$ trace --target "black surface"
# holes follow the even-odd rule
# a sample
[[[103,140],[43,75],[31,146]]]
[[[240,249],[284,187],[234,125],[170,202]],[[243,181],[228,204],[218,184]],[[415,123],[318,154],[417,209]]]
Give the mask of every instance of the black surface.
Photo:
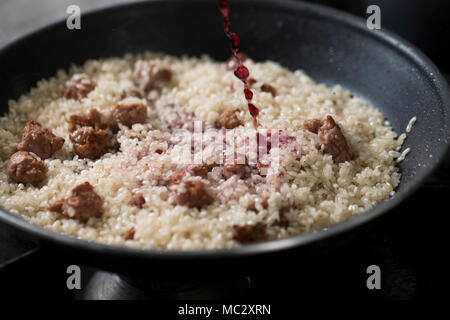
[[[450,72],[450,60],[448,59],[450,52],[450,42],[443,40],[448,37],[450,30],[450,20],[447,15],[450,10],[450,2],[447,0],[415,0],[401,1],[379,0],[365,0],[366,7],[373,4],[378,5],[382,11],[382,21],[383,27],[390,29],[409,40],[424,51],[439,66],[442,71]]]
[[[402,165],[404,179],[398,193],[406,192],[426,170],[434,165],[440,156],[428,157],[446,143],[448,124],[446,109],[434,85],[439,85],[439,77],[426,60],[417,57],[395,40],[387,42],[354,25],[331,19],[324,19],[321,12],[310,9],[300,11],[267,9],[263,5],[251,7],[233,4],[233,27],[241,33],[243,49],[256,59],[272,59],[292,68],[302,68],[314,78],[329,84],[340,83],[381,108],[398,132],[403,130],[412,115],[418,115],[419,120],[406,144],[415,150]],[[266,259],[252,261],[246,270],[252,273],[256,265],[266,262],[275,273],[270,275],[252,274],[254,295],[267,293],[297,283],[318,294],[331,283],[331,293],[347,287],[350,295],[373,294],[365,289],[365,268],[375,260],[381,260],[380,267],[388,270],[382,286],[389,286],[389,282],[400,282],[382,297],[407,295],[411,297],[440,295],[439,276],[431,271],[437,265],[446,266],[435,254],[442,250],[443,235],[437,232],[429,236],[424,232],[432,229],[440,231],[435,219],[423,219],[423,213],[435,213],[428,204],[438,205],[436,196],[444,197],[448,189],[441,189],[440,182],[433,185],[385,217],[352,238],[343,238],[344,245],[336,246],[330,242],[322,245],[318,254],[311,256],[301,252],[292,252],[284,256],[284,263],[275,268],[279,260],[272,258],[270,265]],[[147,4],[124,11],[124,9],[108,11],[108,20],[105,13],[86,17],[84,30],[77,33],[67,31],[62,24],[37,35],[0,54],[1,79],[0,103],[11,97],[11,91],[16,96],[22,93],[39,78],[52,75],[57,68],[66,66],[71,62],[79,63],[88,58],[118,54],[131,50],[154,49],[171,53],[185,53],[196,54],[206,52],[217,58],[224,59],[227,51],[227,44],[223,37],[220,21],[215,8],[194,11],[192,5],[186,5],[182,10],[186,16],[180,17],[172,5],[160,4],[160,11],[145,11]],[[140,260],[124,259],[117,261],[115,253],[111,251],[108,260],[105,255],[86,255],[83,250],[77,252],[64,247],[60,251],[78,263],[88,263],[113,268],[120,262],[124,269]],[[48,289],[61,272],[60,260],[53,260],[60,255],[48,247],[28,258],[52,262],[51,268],[41,263],[35,281],[46,279]],[[31,265],[27,263],[14,268],[6,267],[0,272],[21,275],[21,281],[31,274],[24,271]],[[304,276],[291,279],[296,270],[304,270]],[[7,276],[6,282],[14,287],[15,278]],[[415,264],[395,276],[397,269],[404,270],[404,265]],[[422,281],[420,291],[415,285],[419,276]],[[61,44],[60,50],[54,50],[53,43]],[[191,15],[200,14],[202,19],[193,19]],[[189,32],[187,25],[192,26],[197,32]],[[405,239],[398,239],[399,232],[405,235]],[[393,245],[383,246],[391,240]],[[179,267],[176,262],[169,267]],[[59,279],[56,286],[62,287]],[[425,211],[418,210],[420,204]],[[396,293],[399,287],[402,293]],[[307,276],[313,272],[315,276]]]

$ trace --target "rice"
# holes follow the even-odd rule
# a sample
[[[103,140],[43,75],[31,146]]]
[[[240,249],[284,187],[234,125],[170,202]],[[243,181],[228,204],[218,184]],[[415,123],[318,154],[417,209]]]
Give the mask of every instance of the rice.
[[[406,156],[411,150],[409,147],[407,148],[406,148],[396,160],[397,163],[399,163],[404,160]]]
[[[406,128],[406,133],[410,133],[412,128],[415,123],[417,119],[417,117],[415,116],[411,118]]]
[[[227,248],[240,245],[233,237],[233,225],[265,223],[268,239],[275,239],[317,230],[347,219],[373,207],[393,194],[400,181],[400,173],[395,162],[405,157],[409,148],[400,155],[398,137],[381,113],[339,86],[330,88],[316,83],[300,70],[292,72],[271,61],[257,63],[251,60],[245,62],[257,82],[253,103],[261,109],[258,118],[260,126],[269,129],[288,130],[300,144],[296,153],[279,149],[270,151],[281,153],[278,169],[269,168],[266,176],[253,175],[245,179],[234,177],[226,180],[221,177],[219,167],[210,172],[211,185],[217,198],[213,204],[199,209],[172,204],[170,187],[157,184],[158,179],[165,179],[183,168],[181,143],[174,143],[174,137],[168,128],[177,121],[202,120],[211,128],[223,110],[229,106],[239,108],[239,116],[247,129],[252,130],[252,119],[246,108],[246,102],[242,94],[243,86],[224,65],[205,56],[197,58],[146,53],[142,55],[88,61],[82,66],[72,66],[68,72],[61,70],[52,78],[39,81],[35,88],[15,101],[9,101],[9,113],[0,119],[0,206],[31,222],[53,230],[80,238],[109,244],[148,248],[193,250],[198,249]],[[104,113],[120,101],[122,92],[137,89],[133,79],[133,67],[135,60],[145,58],[153,58],[173,72],[172,85],[149,92],[148,123],[136,124],[131,128],[121,127],[118,136],[120,150],[93,161],[74,156],[68,133],[69,116],[95,108]],[[48,169],[47,179],[41,187],[26,186],[9,181],[5,170],[8,159],[15,151],[25,123],[32,119],[38,121],[66,140],[63,149],[44,161]],[[73,187],[88,180],[103,200],[103,216],[84,223],[64,217],[47,209],[52,203],[68,195]],[[352,161],[336,164],[330,155],[317,148],[318,136],[303,130],[303,121],[313,118],[321,119],[331,114],[340,126],[356,157]],[[75,73],[85,73],[97,83],[97,87],[82,101],[68,100],[61,96],[66,81]],[[276,96],[258,89],[262,83],[268,83],[277,90]],[[206,144],[203,157],[210,160],[216,156],[214,148]],[[286,211],[285,216],[289,223],[286,228],[277,224],[281,210]],[[132,204],[136,195],[142,195],[146,201],[142,209]],[[123,237],[133,227],[135,231],[134,238],[127,240]],[[262,204],[262,196],[267,196],[267,207]],[[254,204],[255,210],[248,210]],[[411,129],[413,119],[407,129]]]

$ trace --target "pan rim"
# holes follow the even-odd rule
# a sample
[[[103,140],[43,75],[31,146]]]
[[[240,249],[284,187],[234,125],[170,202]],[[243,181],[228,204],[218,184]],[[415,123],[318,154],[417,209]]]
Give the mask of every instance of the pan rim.
[[[381,42],[392,47],[406,58],[411,60],[420,72],[424,72],[433,84],[433,88],[442,100],[443,110],[446,126],[444,135],[445,143],[434,155],[435,162],[415,177],[415,183],[409,188],[380,203],[371,209],[341,222],[317,231],[281,239],[273,240],[231,248],[214,249],[176,250],[126,247],[85,240],[51,230],[27,221],[7,211],[0,207],[0,220],[41,240],[76,249],[102,255],[117,255],[142,259],[157,259],[174,260],[199,259],[208,260],[241,258],[293,249],[336,236],[355,227],[365,224],[383,215],[411,196],[423,183],[441,164],[449,147],[450,132],[448,126],[449,122],[450,96],[448,84],[434,63],[417,48],[402,38],[385,29],[369,32],[366,27],[363,19],[341,11],[319,5],[285,0],[278,1],[264,0],[246,0],[239,1],[239,5],[247,5],[268,6],[276,10],[305,11],[349,27],[354,31],[360,32]],[[0,57],[10,49],[44,32],[48,32],[64,23],[66,20],[60,20],[30,33],[20,38],[8,43],[0,49]],[[167,4],[167,0],[153,0],[149,1],[140,1],[109,6],[84,13],[83,17],[94,16],[107,11],[120,10],[125,7],[154,4],[153,3]],[[192,0],[191,4],[208,5],[209,0]],[[171,0],[172,3],[187,3],[182,0]]]

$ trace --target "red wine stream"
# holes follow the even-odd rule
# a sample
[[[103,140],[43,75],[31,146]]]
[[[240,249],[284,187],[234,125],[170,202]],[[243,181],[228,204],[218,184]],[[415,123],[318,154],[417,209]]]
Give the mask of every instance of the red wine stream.
[[[230,27],[229,12],[230,8],[229,4],[227,0],[218,0],[220,10],[223,16],[224,22],[224,30],[226,35],[230,40],[232,53],[237,62],[237,66],[233,74],[244,83],[244,94],[248,104],[248,109],[253,118],[253,124],[256,130],[257,126],[257,120],[256,118],[259,112],[258,108],[252,103],[253,93],[248,86],[247,80],[250,74],[248,69],[243,64],[238,54],[239,48],[240,40],[239,36],[235,33],[230,31]]]

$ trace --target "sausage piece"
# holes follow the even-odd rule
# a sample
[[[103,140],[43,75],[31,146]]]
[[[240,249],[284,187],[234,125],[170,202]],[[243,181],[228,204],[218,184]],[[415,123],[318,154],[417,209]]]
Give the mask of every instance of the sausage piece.
[[[143,196],[139,196],[133,199],[133,204],[139,208],[139,209],[143,209],[142,208],[146,201],[144,197]]]
[[[77,129],[70,134],[70,139],[73,143],[75,153],[79,156],[83,158],[88,158],[94,160],[101,157],[103,155],[108,152],[109,147],[108,146],[109,134],[105,131],[101,129],[97,129],[90,127],[85,126]]]
[[[39,156],[42,159],[46,159],[52,156],[54,152],[62,148],[65,140],[62,138],[54,135],[50,130],[46,128],[42,128],[41,124],[31,119],[26,125],[23,131],[22,138],[21,142],[18,144],[17,149],[20,151],[27,151],[32,152]]]
[[[303,125],[304,129],[313,133],[317,134],[321,125],[321,120],[319,119],[309,119],[305,121]]]
[[[51,211],[58,212],[69,218],[76,219],[84,223],[92,217],[101,217],[102,213],[102,207],[103,201],[100,197],[94,190],[93,186],[88,181],[73,188],[69,197],[58,201],[48,208]]]
[[[92,127],[96,129],[101,129],[105,128],[101,121],[101,116],[100,112],[96,109],[92,109],[86,114],[74,114],[70,116],[69,123],[69,132],[73,132],[77,129],[83,127]]]
[[[121,101],[111,109],[111,126],[114,130],[118,130],[118,123],[122,124],[129,127],[136,123],[145,123],[147,116],[147,107],[145,103],[141,100],[137,98],[133,97],[128,97]]]
[[[228,129],[232,129],[242,124],[241,123],[241,122],[237,115],[237,113],[238,109],[234,108],[226,108],[221,114],[218,121],[221,127]]]
[[[261,85],[261,91],[269,93],[274,97],[277,95],[277,90],[272,86],[268,84],[265,83]]]
[[[10,178],[14,181],[18,183],[37,185],[38,184],[45,179],[47,169],[43,161],[39,159],[35,156],[29,152],[25,151],[18,151],[11,156],[7,164],[7,173]]]
[[[139,60],[135,63],[133,75],[140,89],[145,92],[154,89],[159,89],[170,82],[172,78],[172,74],[171,70],[157,66],[154,61],[150,59],[144,60]]]
[[[246,167],[246,165],[242,164],[231,164],[229,165],[224,165],[222,170],[222,174],[226,180],[227,179],[228,179],[235,175],[237,175],[241,178],[243,178],[247,172]]]
[[[136,231],[134,227],[133,227],[129,229],[123,234],[123,239],[126,240],[133,240],[135,235]]]
[[[253,86],[257,81],[256,79],[252,78],[248,78],[247,81],[248,86]]]
[[[324,147],[324,152],[332,155],[333,159],[335,163],[340,163],[352,160],[353,156],[352,152],[340,128],[331,116],[327,116],[324,120],[312,119],[304,121],[304,128],[309,131],[318,134],[320,140]]]
[[[233,225],[233,239],[241,243],[248,243],[261,241],[267,239],[266,230],[266,225],[259,222],[253,225]]]
[[[285,228],[287,228],[289,225],[289,220],[286,215],[289,211],[289,207],[285,206],[284,206],[279,209],[279,219],[278,219],[271,224],[274,226],[279,226]]]
[[[179,205],[183,205],[187,206],[191,208],[200,208],[206,205],[211,204],[214,200],[212,196],[208,193],[205,186],[203,182],[196,180],[194,181],[186,181],[184,184],[184,190],[179,193],[175,195],[175,204]]]
[[[340,163],[352,160],[353,156],[349,146],[344,136],[341,131],[340,127],[336,124],[334,120],[331,116],[327,116],[326,119],[322,120],[321,125],[319,129],[318,135],[321,142],[324,146],[324,152],[332,155],[334,162]]]
[[[65,98],[70,99],[80,100],[86,97],[96,86],[94,82],[90,80],[90,78],[86,74],[83,73],[79,74],[75,74],[70,80],[66,82],[66,86],[65,90],[63,94]]]

